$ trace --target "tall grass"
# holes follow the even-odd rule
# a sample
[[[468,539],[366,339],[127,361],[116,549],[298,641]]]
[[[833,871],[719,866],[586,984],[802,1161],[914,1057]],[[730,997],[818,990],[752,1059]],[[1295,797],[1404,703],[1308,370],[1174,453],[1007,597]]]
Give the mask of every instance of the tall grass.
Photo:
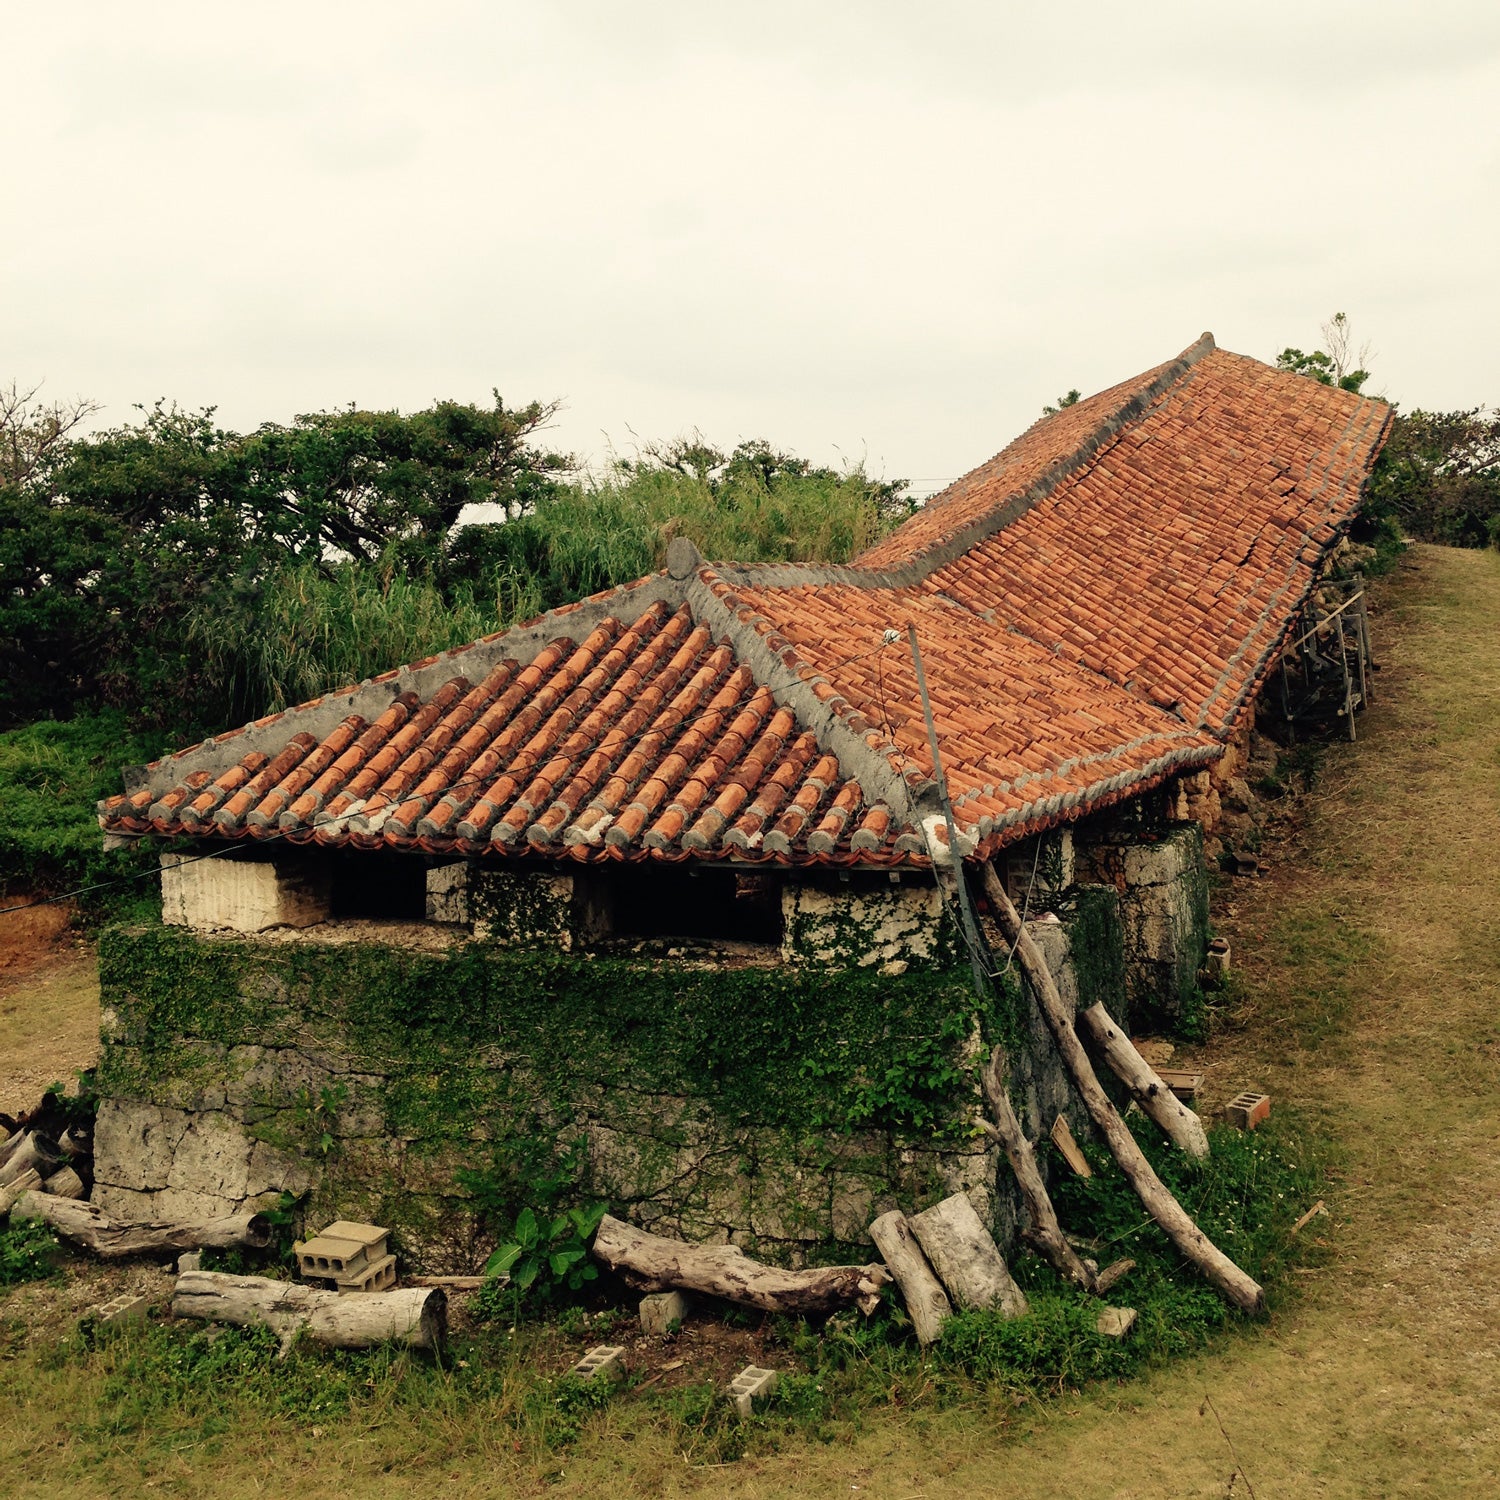
[[[706,557],[756,562],[845,562],[876,541],[893,523],[890,504],[861,470],[766,473],[753,463],[732,461],[713,473],[686,471],[664,462],[621,463],[589,482],[556,486],[523,515],[499,523],[467,527],[452,537],[445,557],[413,567],[395,554],[376,564],[354,561],[291,564],[271,572],[239,608],[227,610],[217,603],[191,615],[187,637],[205,678],[217,685],[232,719],[242,720],[286,707],[497,630],[572,600],[633,580],[662,566],[673,537],[689,537]]]

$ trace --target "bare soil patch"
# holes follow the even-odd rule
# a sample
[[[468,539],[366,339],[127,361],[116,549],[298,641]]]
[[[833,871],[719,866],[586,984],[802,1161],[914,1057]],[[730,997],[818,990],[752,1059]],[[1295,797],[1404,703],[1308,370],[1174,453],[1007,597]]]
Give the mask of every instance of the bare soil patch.
[[[72,912],[64,905],[37,906],[0,916],[0,1112],[13,1115],[34,1105],[46,1087],[57,1081],[75,1087],[75,1074],[98,1061],[99,993],[94,949],[72,928]]]

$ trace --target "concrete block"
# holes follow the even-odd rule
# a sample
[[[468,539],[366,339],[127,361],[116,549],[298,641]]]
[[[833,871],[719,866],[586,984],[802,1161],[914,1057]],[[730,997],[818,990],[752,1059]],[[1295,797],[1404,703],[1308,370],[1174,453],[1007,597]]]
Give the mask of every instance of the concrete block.
[[[741,1417],[750,1417],[757,1402],[763,1403],[773,1393],[779,1377],[775,1370],[749,1365],[734,1378],[729,1387],[729,1394]]]
[[[329,1225],[314,1238],[292,1245],[302,1275],[343,1281],[362,1276],[369,1266],[386,1257],[389,1229],[366,1223],[339,1220]]]
[[[219,857],[207,859],[187,855],[161,854],[163,922],[202,931],[229,930],[254,934],[277,926],[307,927],[327,920],[331,912],[330,887],[325,871],[299,860],[255,861]]]
[[[176,1267],[176,1272],[180,1276],[189,1272],[199,1271],[202,1267],[202,1251],[189,1251],[179,1256]]]
[[[1105,1307],[1099,1314],[1096,1322],[1097,1330],[1103,1337],[1123,1338],[1129,1333],[1137,1319],[1137,1311],[1130,1308]]]
[[[95,1307],[90,1311],[97,1324],[121,1325],[131,1322],[145,1322],[147,1303],[145,1296],[122,1295]]]
[[[624,1346],[596,1346],[588,1351],[567,1373],[583,1380],[603,1379],[614,1382],[622,1380],[626,1374],[623,1362]]]
[[[691,1307],[687,1297],[678,1291],[644,1296],[639,1306],[639,1319],[643,1335],[664,1336],[675,1331],[673,1324],[680,1326],[686,1319]]]
[[[335,1284],[340,1295],[377,1293],[393,1290],[397,1281],[396,1258],[393,1254],[387,1254],[350,1275],[335,1278]]]
[[[1246,1091],[1233,1099],[1225,1106],[1225,1117],[1228,1123],[1242,1130],[1252,1130],[1269,1117],[1271,1110],[1271,1096]]]

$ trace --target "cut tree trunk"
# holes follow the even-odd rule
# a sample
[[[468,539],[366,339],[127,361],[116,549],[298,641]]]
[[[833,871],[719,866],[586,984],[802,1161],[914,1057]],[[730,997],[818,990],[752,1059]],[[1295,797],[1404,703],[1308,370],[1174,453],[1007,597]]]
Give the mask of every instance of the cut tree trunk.
[[[1044,957],[1026,930],[992,866],[986,861],[982,867],[985,890],[1004,935],[1014,943],[1017,957],[1079,1093],[1116,1160],[1152,1218],[1179,1249],[1229,1301],[1246,1312],[1259,1313],[1265,1308],[1262,1288],[1206,1237],[1158,1177],[1102,1088],[1074,1028],[1071,1015],[1058,992]]]
[[[963,1309],[999,1309],[1007,1319],[1024,1315],[1028,1310],[1027,1299],[1012,1278],[991,1234],[984,1226],[967,1195],[959,1192],[909,1219],[910,1228],[955,1305]]]
[[[29,1132],[22,1137],[0,1171],[0,1187],[7,1185],[29,1169],[35,1170],[44,1177],[53,1170],[62,1158],[62,1153],[49,1141],[35,1132]]]
[[[416,1349],[439,1350],[446,1334],[446,1294],[440,1289],[400,1289],[387,1292],[343,1295],[297,1283],[190,1270],[178,1277],[171,1306],[172,1315],[244,1326],[263,1324],[281,1334],[284,1352],[299,1332],[330,1348],[360,1349],[391,1341]]]
[[[41,1189],[44,1194],[70,1199],[82,1199],[85,1194],[84,1182],[72,1167],[63,1167],[47,1178]]]
[[[1081,1012],[1081,1019],[1110,1067],[1125,1084],[1144,1112],[1150,1116],[1174,1144],[1198,1160],[1209,1156],[1209,1144],[1201,1119],[1178,1098],[1148,1064],[1128,1038],[1113,1022],[1101,1002]]]
[[[997,1044],[981,1074],[981,1085],[995,1121],[986,1127],[1004,1148],[1025,1203],[1031,1224],[1022,1235],[1063,1276],[1086,1291],[1093,1291],[1094,1277],[1065,1238],[1032,1150],[1011,1104],[1006,1083],[1008,1070],[1004,1050]]]
[[[869,1227],[870,1236],[880,1251],[901,1292],[920,1344],[928,1345],[940,1338],[942,1326],[953,1313],[948,1297],[928,1261],[905,1216],[898,1210],[892,1210],[876,1219]]]
[[[41,1220],[59,1234],[108,1260],[132,1255],[239,1246],[264,1250],[271,1243],[271,1227],[264,1215],[251,1214],[198,1222],[155,1221],[114,1223],[92,1204],[32,1191],[23,1195],[13,1208],[13,1217]]]
[[[766,1311],[793,1314],[824,1315],[855,1304],[867,1313],[874,1311],[881,1285],[888,1279],[882,1265],[838,1266],[792,1271],[766,1266],[748,1257],[735,1246],[692,1245],[647,1233],[606,1214],[600,1223],[593,1247],[594,1258],[621,1276],[631,1287],[641,1292],[692,1291]]]
[[[13,1181],[4,1187],[0,1187],[0,1217],[8,1214],[16,1202],[27,1193],[41,1187],[42,1179],[35,1169],[27,1169]]]

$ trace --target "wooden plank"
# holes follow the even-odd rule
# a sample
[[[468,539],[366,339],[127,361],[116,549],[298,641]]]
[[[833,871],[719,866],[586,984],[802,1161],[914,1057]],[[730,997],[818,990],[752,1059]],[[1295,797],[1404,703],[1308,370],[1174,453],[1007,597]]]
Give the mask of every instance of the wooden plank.
[[[1057,1115],[1050,1130],[1050,1138],[1075,1174],[1086,1179],[1092,1177],[1093,1173],[1090,1165],[1078,1145],[1065,1116]]]

